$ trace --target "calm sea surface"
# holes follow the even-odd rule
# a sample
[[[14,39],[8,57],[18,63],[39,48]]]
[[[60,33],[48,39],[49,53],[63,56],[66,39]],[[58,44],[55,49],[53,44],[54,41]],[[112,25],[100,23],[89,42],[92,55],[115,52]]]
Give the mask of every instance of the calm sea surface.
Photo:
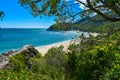
[[[3,28],[5,29],[0,29],[0,53],[7,51],[11,49],[19,49],[23,46],[27,44],[30,45],[37,46],[41,46],[50,44],[63,41],[72,39],[73,38],[74,38],[77,33],[72,31],[65,31],[67,32],[61,31],[57,32],[53,31],[46,31],[46,29],[11,29]]]

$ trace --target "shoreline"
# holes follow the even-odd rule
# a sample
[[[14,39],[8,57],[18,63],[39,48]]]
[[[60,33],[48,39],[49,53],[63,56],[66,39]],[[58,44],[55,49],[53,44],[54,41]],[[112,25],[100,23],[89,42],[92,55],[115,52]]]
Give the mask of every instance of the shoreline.
[[[77,40],[75,39],[69,39],[71,40],[67,40],[59,42],[57,42],[52,44],[41,46],[39,46],[35,47],[31,45],[34,49],[35,48],[43,57],[48,51],[48,50],[54,47],[56,48],[61,46],[65,47],[62,49],[65,51],[70,51],[68,50],[69,46],[70,45],[74,43],[74,44],[78,44],[80,42],[73,42]],[[16,50],[10,50],[4,53],[5,54],[0,54],[0,69],[3,69],[5,65],[7,65],[9,62],[9,57],[13,56],[20,53],[22,51],[30,47],[30,46],[27,47],[26,45],[21,48],[22,49]],[[90,34],[93,35],[95,37],[99,34],[96,33],[92,33],[94,34]]]
[[[67,40],[54,43],[42,46],[38,46],[34,48],[37,49],[39,52],[39,54],[40,52],[43,57],[48,51],[50,49],[53,47],[57,47],[61,46],[65,47],[62,49],[65,51],[67,51],[70,44],[72,44],[72,41],[76,40],[74,39],[69,39],[71,40]],[[93,37],[95,37],[100,33],[94,33],[96,32],[92,33],[92,32],[88,34],[95,36]],[[75,45],[77,43],[76,41]]]
[[[50,49],[50,48],[55,47],[57,46],[57,47],[63,45],[64,47],[68,47],[70,45],[70,41],[72,41],[73,39],[68,39],[69,40],[59,41],[59,42],[51,43],[51,44],[47,44],[48,45],[34,46],[41,53],[45,54],[48,51],[48,48]],[[6,51],[2,51],[2,52],[0,52],[0,55],[4,54],[5,53],[12,50],[19,50],[20,48],[17,49],[11,49]],[[94,33],[91,32],[87,34],[93,35],[95,38],[99,33],[96,33],[94,32]],[[47,49],[47,51],[44,50],[45,47]],[[77,31],[75,31],[77,33]],[[24,44],[27,45],[27,44]],[[65,44],[67,44],[65,45]],[[42,48],[40,49],[40,48]],[[67,46],[66,46],[67,45]],[[43,50],[42,49],[43,49]],[[41,51],[40,51],[41,50]]]
[[[57,47],[61,46],[65,47],[66,50],[67,48],[70,44],[70,42],[74,39],[70,39],[62,41],[49,44],[45,45],[38,46],[34,46],[36,50],[37,49],[42,55],[46,55],[44,54],[47,53],[48,50],[53,47]],[[20,49],[21,48],[17,49],[11,49],[7,51],[1,52],[0,51],[0,55],[1,55],[7,52],[12,50],[16,50],[16,51]],[[87,33],[94,36],[95,37],[100,33],[96,33],[94,32],[95,33],[89,32],[91,33]],[[25,45],[27,45],[26,43]]]
[[[39,52],[39,54],[40,52],[43,57],[48,51],[50,49],[54,47],[64,46],[63,47],[65,48],[62,50],[67,51],[68,48],[71,43],[72,39],[68,40],[67,40],[55,43],[43,46],[39,46],[34,48],[37,49]]]
[[[72,45],[72,41],[76,40],[74,39],[69,39],[71,40],[67,40],[63,41],[50,44],[42,46],[35,47],[35,49],[37,49],[40,54],[41,52],[42,57],[43,56],[48,52],[48,50],[54,47],[56,47],[63,46],[64,48],[63,49],[64,51],[68,51],[68,48],[71,43]],[[94,36],[95,37],[99,34],[97,33],[89,33],[89,34]],[[78,42],[75,42],[75,44],[78,44]]]
[[[0,46],[1,47],[0,54],[0,55],[9,51],[10,50],[18,50],[23,46],[28,44],[29,45],[33,45],[35,47],[44,46],[52,44],[57,42],[57,41],[61,42],[62,41],[70,40],[71,38],[75,38],[73,37],[77,35],[77,32],[75,31],[61,31],[63,32],[59,31],[53,31],[55,32],[50,31],[52,32],[46,31],[48,32],[49,32],[50,35],[51,33],[50,37],[52,34],[53,39],[54,37],[53,33],[54,34],[56,35],[54,36],[58,35],[57,34],[61,36],[58,36],[58,38],[59,39],[59,37],[63,36],[66,36],[65,39],[63,39],[59,40],[56,39],[57,37],[55,37],[55,42],[54,40],[53,42],[51,37],[50,39],[47,37],[45,37],[45,42],[44,39],[40,38],[42,39],[37,39],[33,40],[31,37],[32,40],[30,42],[26,42],[27,40],[27,38],[24,40],[19,41],[19,39],[17,43],[16,40],[13,44],[12,42],[14,41],[14,38],[12,38],[11,43],[9,40],[5,42],[6,41],[3,41],[4,43]],[[9,44],[9,47],[5,47],[8,45],[4,44],[5,43],[9,43],[9,42],[12,44]],[[11,29],[20,29],[18,28],[9,28]],[[18,42],[21,42],[21,43],[20,46]],[[44,30],[45,32],[46,30],[45,28]],[[37,43],[34,42],[37,41]],[[43,43],[40,42],[43,41]],[[4,28],[7,29],[8,29],[8,28]],[[22,29],[24,28],[19,28]],[[41,29],[43,28],[38,28]],[[41,32],[40,34],[42,35]],[[37,38],[39,37],[34,37]],[[27,29],[26,27],[25,29]],[[67,37],[68,35],[68,39]],[[1,36],[0,38],[1,40]],[[4,38],[2,39],[4,40]],[[2,43],[2,41],[0,42]],[[46,43],[47,41],[47,45]],[[46,40],[47,39],[49,40]]]
[[[47,53],[50,48],[55,47],[64,46],[64,49],[62,50],[67,51],[69,46],[71,42],[71,40],[65,40],[67,41],[63,41],[51,44],[43,46],[34,47],[33,45],[33,49],[34,48],[43,56]],[[30,45],[25,45],[25,46],[18,50],[9,50],[8,52],[1,54],[0,55],[0,69],[3,69],[8,63],[9,65],[9,57],[11,57],[17,54],[18,54],[28,48],[26,47]]]
[[[59,46],[63,45],[64,47],[64,44],[67,44],[67,47],[70,42],[71,41],[74,39],[69,39],[67,40],[61,41],[49,44],[45,45],[36,46],[32,45],[36,48],[35,49],[43,48],[39,50],[41,50],[45,48],[52,47],[50,48],[55,47],[59,47]],[[2,55],[6,53],[6,52],[13,51],[18,51],[22,48],[17,48],[19,49],[11,49],[6,51],[0,52],[0,55]],[[28,45],[30,44],[26,44],[24,45]],[[60,44],[61,44],[62,45],[60,45]],[[43,53],[44,53],[44,52],[43,51]]]

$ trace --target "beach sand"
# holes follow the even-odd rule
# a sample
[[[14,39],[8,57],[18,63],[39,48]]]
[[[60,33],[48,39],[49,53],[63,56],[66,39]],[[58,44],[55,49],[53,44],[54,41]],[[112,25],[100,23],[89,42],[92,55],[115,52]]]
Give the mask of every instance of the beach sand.
[[[44,46],[35,47],[39,52],[39,53],[43,54],[41,55],[43,56],[47,53],[50,48],[55,47],[64,46],[64,49],[62,50],[67,51],[70,44],[71,44],[71,40],[67,40],[67,41],[60,42],[48,45]],[[0,69],[3,69],[5,66],[6,65],[9,63],[9,57],[8,59],[9,55],[8,57],[1,56],[3,57],[0,57]],[[10,57],[19,53],[23,50],[22,49],[12,55],[11,54]]]
[[[61,42],[55,43],[48,45],[35,47],[42,55],[43,56],[47,53],[50,48],[55,47],[63,46],[65,48],[62,50],[67,51],[68,51],[68,48],[71,43],[72,45],[72,41],[74,40],[65,40],[67,41],[63,41]],[[95,37],[99,34],[97,33],[89,33]],[[78,44],[79,42],[80,41],[76,42],[73,44]],[[77,40],[76,38],[75,40]]]
[[[68,51],[68,49],[69,45],[74,43],[74,44],[78,44],[79,42],[80,41],[76,42],[77,39],[75,39],[73,40],[68,40],[61,42],[55,43],[48,45],[35,47],[35,50],[36,48],[39,52],[39,53],[43,54],[41,55],[43,56],[47,53],[50,48],[55,47],[63,46],[65,48],[62,50],[67,51]],[[7,57],[4,58],[4,55],[3,58],[0,58],[0,69],[3,69],[5,65],[7,65],[9,62],[9,58]],[[11,56],[15,55],[19,53],[20,53],[21,50],[19,50],[19,51],[15,53],[12,55]],[[96,37],[96,36],[99,34],[95,33],[90,34]],[[75,42],[73,41],[75,40]]]
[[[50,48],[55,47],[63,46],[65,48],[62,50],[67,51],[70,44],[71,44],[71,40],[66,40],[66,41],[55,43],[49,45],[36,47],[36,48],[42,55],[43,56],[47,53]]]

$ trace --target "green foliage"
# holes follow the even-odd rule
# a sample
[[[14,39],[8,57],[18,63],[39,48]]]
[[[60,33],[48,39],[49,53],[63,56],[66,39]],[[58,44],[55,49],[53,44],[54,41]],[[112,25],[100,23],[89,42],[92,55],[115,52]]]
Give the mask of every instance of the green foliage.
[[[118,31],[120,30],[120,21],[116,22],[112,22],[108,24],[107,22],[103,27],[103,32],[105,33],[109,33],[107,34],[111,33],[115,33],[113,32]]]
[[[100,39],[100,36],[95,38],[84,39],[84,41],[81,41],[80,45],[74,46],[72,44],[72,50],[70,46],[70,48],[71,52],[69,53],[68,62],[69,69],[68,69],[71,73],[72,78],[75,80],[106,80],[119,80],[120,78],[120,70],[119,72],[120,66],[120,48],[120,31],[113,31],[113,33],[111,35],[102,37]],[[118,24],[117,22],[116,24]],[[114,30],[113,28],[112,30]],[[116,26],[117,28],[117,25]],[[71,69],[73,70],[70,70]]]
[[[47,30],[52,31],[57,31],[66,30],[64,31],[69,30],[78,30],[88,32],[98,32],[96,33],[101,32],[104,31],[102,29],[104,24],[108,24],[111,22],[105,21],[99,22],[93,21],[92,22],[90,18],[83,18],[85,19],[81,19],[81,20],[74,23],[56,23],[49,27]],[[91,18],[97,17],[98,19],[98,16],[95,16]]]
[[[26,57],[28,53],[24,52],[16,55],[10,58],[11,63],[4,69],[2,70],[0,70],[0,80],[120,80],[120,37],[119,22],[117,22],[115,23],[106,24],[105,27],[107,27],[107,32],[110,32],[112,27],[113,32],[111,33],[113,34],[109,34],[107,33],[101,34],[96,37],[90,36],[86,38],[87,37],[81,36],[80,39],[80,43],[78,44],[73,44],[69,46],[69,52],[67,52],[63,51],[63,47],[61,46],[57,48],[51,48],[45,56],[43,57],[39,54],[27,60],[27,65],[26,62]],[[31,66],[31,67],[28,68],[28,62]],[[111,26],[114,25],[114,28]]]
[[[96,13],[104,18],[99,20],[105,20],[108,19],[106,20],[116,21],[120,21],[120,13],[119,9],[120,1],[116,0],[87,0],[83,1],[79,0],[72,0],[68,1],[64,0],[34,0],[36,1],[32,0],[19,0],[19,3],[24,7],[30,10],[30,13],[35,16],[40,16],[44,15],[47,16],[51,16],[51,15],[55,17],[55,21],[58,22],[70,22],[70,21],[74,22],[81,19],[81,17],[88,17],[93,16],[94,13]],[[85,6],[84,9],[81,10],[78,5],[82,5]],[[117,16],[110,15],[105,13],[111,13],[116,15]],[[98,20],[94,19],[97,21],[98,21]],[[87,10],[86,8],[87,6]]]
[[[71,23],[56,23],[54,24],[47,29],[49,31],[59,31],[64,30],[65,31],[70,30],[70,27],[67,27],[73,24]]]
[[[39,54],[38,54],[34,57],[30,58],[27,62],[27,63],[31,64],[31,66],[29,69],[28,66],[26,63],[26,59],[25,60],[26,56],[24,55],[29,54],[24,52],[23,52],[14,56],[10,58],[10,64],[4,69],[0,71],[0,80],[65,80],[65,65],[64,67],[66,59],[66,58],[64,54],[66,52],[62,51],[63,46],[62,48],[62,46],[58,48],[53,48],[49,50],[48,54],[45,55],[45,57],[43,57]]]

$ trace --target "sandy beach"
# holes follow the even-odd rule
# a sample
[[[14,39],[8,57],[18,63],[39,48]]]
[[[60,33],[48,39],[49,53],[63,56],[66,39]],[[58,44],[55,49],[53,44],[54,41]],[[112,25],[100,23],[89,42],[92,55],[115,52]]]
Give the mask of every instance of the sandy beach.
[[[62,50],[67,51],[70,44],[72,44],[72,40],[65,40],[67,41],[63,41],[61,42],[55,43],[48,45],[35,47],[43,56],[47,53],[50,48],[55,47],[63,46],[65,48]],[[99,34],[97,33],[89,33],[95,37]],[[76,43],[77,43],[77,42],[76,41]]]
[[[71,42],[71,40],[67,40],[67,41],[60,42],[48,45],[44,46],[35,47],[35,50],[36,48],[39,52],[40,54],[41,52],[42,56],[44,56],[50,48],[54,47],[58,47],[62,45],[63,47],[64,45],[64,49],[63,50],[67,51],[67,49],[69,46]],[[11,55],[6,56],[2,55],[0,57],[0,69],[3,69],[5,66],[6,65],[9,63],[9,57],[13,56],[20,53],[28,48],[25,47],[28,45],[25,46],[18,51],[10,54]]]
[[[39,53],[41,53],[43,57],[46,53],[47,53],[50,48],[55,47],[63,46],[65,48],[62,50],[67,51],[68,51],[68,48],[70,44],[75,43],[73,44],[78,44],[79,43],[79,39],[77,43],[77,39],[71,39],[73,40],[68,40],[60,42],[55,43],[48,45],[35,47],[35,49],[37,49]],[[9,63],[9,58],[8,57],[15,55],[26,49],[27,49],[25,45],[23,48],[18,51],[17,52],[12,50],[13,53],[10,54],[6,53],[10,56],[2,56],[1,54],[0,63],[0,69],[5,68],[3,67]],[[96,33],[92,33],[91,36],[92,34],[95,38],[98,34]],[[75,42],[74,43],[74,41],[75,41]],[[11,51],[10,50],[10,52],[11,52]]]
[[[68,48],[71,43],[71,40],[65,40],[67,41],[57,42],[59,43],[54,43],[49,45],[36,47],[35,48],[44,56],[50,48],[55,47],[64,46],[64,49],[62,50],[67,51]]]

